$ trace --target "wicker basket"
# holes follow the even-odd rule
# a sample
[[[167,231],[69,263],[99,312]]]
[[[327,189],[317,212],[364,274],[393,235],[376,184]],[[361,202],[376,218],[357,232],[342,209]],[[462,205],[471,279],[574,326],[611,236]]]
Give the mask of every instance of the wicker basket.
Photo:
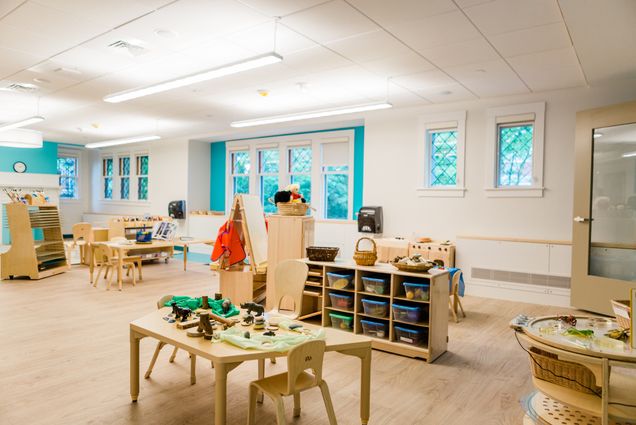
[[[276,204],[279,214],[285,216],[306,216],[307,212],[310,207],[308,203],[280,203],[280,202]]]
[[[395,262],[389,263],[396,268],[401,271],[409,272],[424,273],[433,268],[436,264],[431,262],[427,262],[416,265],[403,264]]]
[[[558,359],[557,355],[539,349],[535,347],[530,347],[530,364],[532,373],[536,378],[583,393],[599,395],[602,389],[596,385],[595,378],[591,370],[580,364]]]
[[[357,265],[364,266],[373,266],[377,260],[377,247],[375,241],[372,239],[367,237],[363,237],[358,239],[355,246],[355,250],[353,258]],[[359,243],[363,240],[367,240],[371,242],[373,247],[371,251],[363,251],[359,250]]]
[[[314,261],[330,262],[334,261],[340,249],[336,247],[323,247],[311,246],[306,248],[307,256],[309,260]]]
[[[615,314],[616,320],[619,326],[625,329],[631,329],[630,300],[611,300],[612,307]],[[626,319],[625,314],[627,317]]]

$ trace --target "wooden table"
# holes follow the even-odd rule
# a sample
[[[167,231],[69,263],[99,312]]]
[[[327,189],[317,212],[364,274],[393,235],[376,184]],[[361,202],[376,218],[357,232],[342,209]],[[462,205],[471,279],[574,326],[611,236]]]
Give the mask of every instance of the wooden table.
[[[189,246],[195,244],[200,244],[213,245],[215,242],[215,240],[209,239],[190,239],[182,240],[178,238],[173,241],[175,247],[183,247],[183,268],[186,272],[187,264],[187,255]]]
[[[610,424],[610,418],[621,418],[636,419],[636,407],[630,407],[636,405],[636,378],[632,375],[615,372],[611,367],[624,368],[636,368],[636,350],[632,350],[627,343],[607,339],[604,334],[619,327],[614,319],[581,316],[577,316],[576,329],[590,329],[594,331],[594,337],[588,340],[568,337],[563,335],[568,326],[551,316],[533,319],[529,323],[521,325],[510,324],[517,333],[518,339],[527,345],[557,355],[560,360],[577,363],[586,367],[593,373],[597,386],[602,387],[600,396],[581,392],[534,377],[533,382],[535,388],[549,398],[578,409],[586,414],[600,418],[603,425]]]
[[[170,241],[152,240],[152,243],[132,243],[130,244],[113,241],[109,242],[95,242],[92,244],[103,244],[108,246],[116,252],[118,260],[117,270],[118,274],[118,279],[117,283],[121,287],[122,282],[124,258],[131,251],[135,251],[140,253],[157,252],[167,252],[169,256],[173,256],[174,248],[174,243]],[[91,253],[90,270],[90,281],[92,284],[95,264],[94,256]]]
[[[163,320],[164,316],[170,312],[170,308],[164,308],[147,315],[130,323],[130,390],[132,401],[137,402],[140,388],[139,377],[140,340],[145,337],[150,336],[162,342],[178,347],[195,355],[210,360],[214,363],[215,375],[215,425],[226,425],[227,377],[228,373],[245,361],[259,360],[259,378],[264,376],[264,360],[273,357],[285,357],[286,353],[280,353],[252,350],[245,350],[223,342],[212,343],[202,338],[194,338],[186,336],[186,331],[177,329],[174,323],[170,324]],[[361,381],[360,410],[361,424],[367,425],[370,414],[370,383],[372,350],[370,338],[325,327],[326,338],[326,351],[336,351],[343,354],[357,357],[361,359]],[[318,329],[316,325],[302,324],[305,328]]]

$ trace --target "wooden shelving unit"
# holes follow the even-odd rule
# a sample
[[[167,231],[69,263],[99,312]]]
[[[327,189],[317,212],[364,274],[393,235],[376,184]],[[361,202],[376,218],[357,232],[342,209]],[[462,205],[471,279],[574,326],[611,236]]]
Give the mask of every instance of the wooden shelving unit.
[[[373,348],[410,357],[425,359],[428,363],[432,362],[447,350],[448,334],[448,310],[449,276],[447,272],[432,274],[402,272],[389,265],[359,266],[352,262],[341,261],[329,262],[315,262],[304,259],[311,269],[305,290],[322,288],[322,304],[311,316],[303,315],[301,319],[322,315],[322,326],[331,327],[330,312],[347,315],[353,317],[353,333],[362,334],[361,320],[369,320],[388,324],[388,334],[385,338],[371,337]],[[421,319],[416,323],[394,320],[392,306],[394,302],[401,305],[422,307],[423,313]],[[422,301],[407,299],[403,285],[404,281],[416,283],[426,283],[430,285],[429,301]],[[362,298],[389,302],[389,316],[382,318],[365,314],[362,305]],[[395,331],[395,326],[424,331],[425,337],[421,345],[412,345],[399,341]],[[337,289],[328,287],[327,272],[354,274],[354,287],[350,289]],[[389,283],[389,292],[385,294],[365,293],[362,276],[385,278]],[[331,292],[355,297],[352,309],[332,307],[329,296]]]
[[[115,237],[124,237],[128,239],[135,239],[138,230],[152,230],[154,225],[155,224],[162,221],[167,221],[171,222],[173,218],[167,217],[161,217],[158,219],[152,220],[144,220],[133,217],[127,218],[114,218],[109,221],[108,239],[111,239]]]
[[[301,312],[300,320],[313,319],[319,319],[322,314],[324,301],[323,286],[323,267],[308,264],[309,268],[308,276],[303,294],[303,304]]]
[[[6,204],[6,212],[11,238],[11,248],[1,256],[1,271],[2,279],[12,279],[18,276],[25,276],[31,279],[39,279],[61,273],[68,270],[68,266],[62,234],[58,207],[50,205],[30,206],[19,203]]]

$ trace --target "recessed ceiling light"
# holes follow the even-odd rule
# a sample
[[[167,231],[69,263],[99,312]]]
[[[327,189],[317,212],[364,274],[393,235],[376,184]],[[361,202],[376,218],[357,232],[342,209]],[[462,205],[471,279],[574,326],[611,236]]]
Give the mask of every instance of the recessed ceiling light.
[[[438,93],[441,95],[448,95],[452,94],[452,91],[448,90],[445,90]]]
[[[264,89],[260,89],[256,92],[262,97],[267,97],[269,94],[270,93],[269,90]]]
[[[166,29],[156,29],[154,32],[155,35],[164,38],[169,39],[173,39],[178,37],[178,33],[172,30]]]
[[[481,73],[485,73],[488,72],[484,69],[483,69],[479,68],[481,69],[476,69],[475,72]]]
[[[593,138],[598,138],[603,137],[603,133],[596,132],[593,134]]]
[[[42,84],[46,84],[50,83],[50,80],[44,79],[46,78],[37,77],[35,78],[33,78],[33,80],[34,82]]]

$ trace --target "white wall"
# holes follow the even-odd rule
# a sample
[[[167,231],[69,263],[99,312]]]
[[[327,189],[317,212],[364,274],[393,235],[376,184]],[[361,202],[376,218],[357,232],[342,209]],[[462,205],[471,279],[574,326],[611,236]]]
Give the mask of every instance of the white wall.
[[[66,153],[77,155],[79,160],[78,165],[78,174],[79,198],[75,200],[64,199],[60,200],[60,211],[62,223],[62,230],[63,234],[71,234],[73,224],[83,221],[83,213],[90,208],[91,200],[91,169],[92,165],[90,152],[79,145],[76,147],[64,145],[58,146],[58,155]]]
[[[188,188],[187,211],[200,210],[208,210],[210,205],[210,172],[211,168],[210,143],[194,141],[190,141],[188,149],[188,167],[187,182]]]
[[[571,240],[574,160],[575,115],[577,111],[636,99],[636,85],[622,83],[598,88],[583,88],[455,104],[392,110],[369,114],[365,117],[365,145],[364,204],[384,206],[385,236],[429,236],[435,239],[456,239],[456,235],[500,236],[560,240]],[[483,190],[486,184],[486,145],[493,142],[486,139],[486,110],[490,107],[527,103],[546,101],[544,183],[546,189],[542,198],[488,198]],[[415,190],[418,185],[418,169],[424,165],[424,159],[414,156],[419,144],[424,142],[424,136],[418,133],[418,119],[426,114],[467,109],[465,178],[467,191],[464,198],[434,198],[418,197]]]

